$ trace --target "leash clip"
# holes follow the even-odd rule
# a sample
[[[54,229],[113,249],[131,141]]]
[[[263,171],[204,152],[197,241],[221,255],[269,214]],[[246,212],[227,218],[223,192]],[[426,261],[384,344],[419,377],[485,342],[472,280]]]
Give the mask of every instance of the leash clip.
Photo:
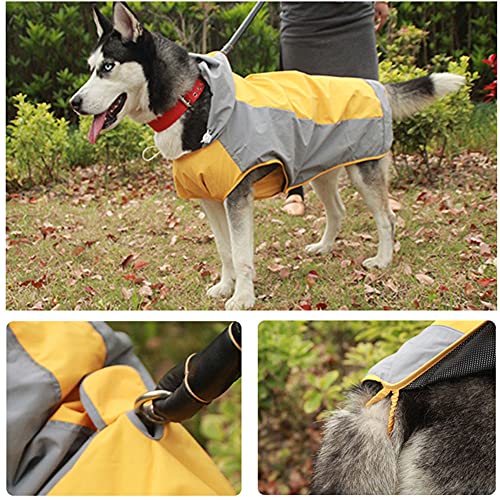
[[[156,412],[153,405],[154,401],[161,399],[166,399],[171,396],[172,392],[164,390],[153,390],[147,392],[136,399],[134,405],[134,409],[136,414],[144,416],[153,423],[162,424],[166,424],[167,419]]]

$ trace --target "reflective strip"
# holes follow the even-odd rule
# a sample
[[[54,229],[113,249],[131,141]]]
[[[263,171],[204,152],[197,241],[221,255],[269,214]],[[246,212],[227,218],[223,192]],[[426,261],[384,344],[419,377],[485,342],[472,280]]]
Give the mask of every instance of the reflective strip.
[[[60,386],[63,400],[79,382],[83,375],[99,369],[103,366],[106,358],[106,347],[100,334],[88,322],[11,322],[10,327],[19,342],[35,362],[44,367],[55,376]]]
[[[114,422],[119,416],[134,408],[135,399],[146,392],[147,388],[142,381],[140,376],[134,368],[123,365],[117,365],[115,366],[107,367],[89,375],[82,382],[80,389],[80,398],[89,416],[95,425],[100,430]]]

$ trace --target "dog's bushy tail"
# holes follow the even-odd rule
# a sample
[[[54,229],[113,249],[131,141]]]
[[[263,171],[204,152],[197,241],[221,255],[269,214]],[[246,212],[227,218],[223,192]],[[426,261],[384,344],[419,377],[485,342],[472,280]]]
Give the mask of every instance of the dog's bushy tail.
[[[435,100],[444,96],[449,93],[459,90],[465,84],[465,77],[449,73],[435,73],[427,76],[418,78],[405,82],[385,85],[393,113],[393,118],[396,120],[407,117],[423,109]]]
[[[403,441],[401,430],[397,424],[390,436],[387,429],[390,401],[384,400],[367,408],[366,404],[378,390],[366,382],[351,392],[345,409],[333,413],[326,423],[321,447],[315,462],[311,494],[396,494],[397,486],[397,462],[400,449]]]

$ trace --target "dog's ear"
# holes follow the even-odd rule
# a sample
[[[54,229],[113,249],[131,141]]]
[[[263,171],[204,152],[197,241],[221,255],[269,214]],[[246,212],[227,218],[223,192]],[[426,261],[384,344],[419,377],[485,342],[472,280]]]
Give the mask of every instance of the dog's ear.
[[[136,42],[143,32],[143,28],[136,16],[126,4],[121,2],[115,2],[113,5],[113,28],[120,33],[124,42]]]
[[[109,33],[113,31],[113,26],[111,22],[98,10],[96,6],[93,6],[93,16],[94,22],[96,26],[98,38],[101,38],[102,35]]]

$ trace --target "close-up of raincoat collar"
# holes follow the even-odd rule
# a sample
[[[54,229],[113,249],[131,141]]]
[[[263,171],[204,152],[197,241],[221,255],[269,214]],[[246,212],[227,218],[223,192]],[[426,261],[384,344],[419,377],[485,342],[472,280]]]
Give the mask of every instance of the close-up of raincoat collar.
[[[363,381],[375,381],[381,384],[382,388],[365,406],[370,406],[389,396],[391,397],[391,407],[388,424],[388,432],[392,433],[394,422],[394,414],[397,407],[400,391],[419,388],[434,383],[479,373],[495,369],[495,333],[493,324],[486,321],[436,321],[419,334],[403,344],[397,352],[382,360],[369,370]]]

